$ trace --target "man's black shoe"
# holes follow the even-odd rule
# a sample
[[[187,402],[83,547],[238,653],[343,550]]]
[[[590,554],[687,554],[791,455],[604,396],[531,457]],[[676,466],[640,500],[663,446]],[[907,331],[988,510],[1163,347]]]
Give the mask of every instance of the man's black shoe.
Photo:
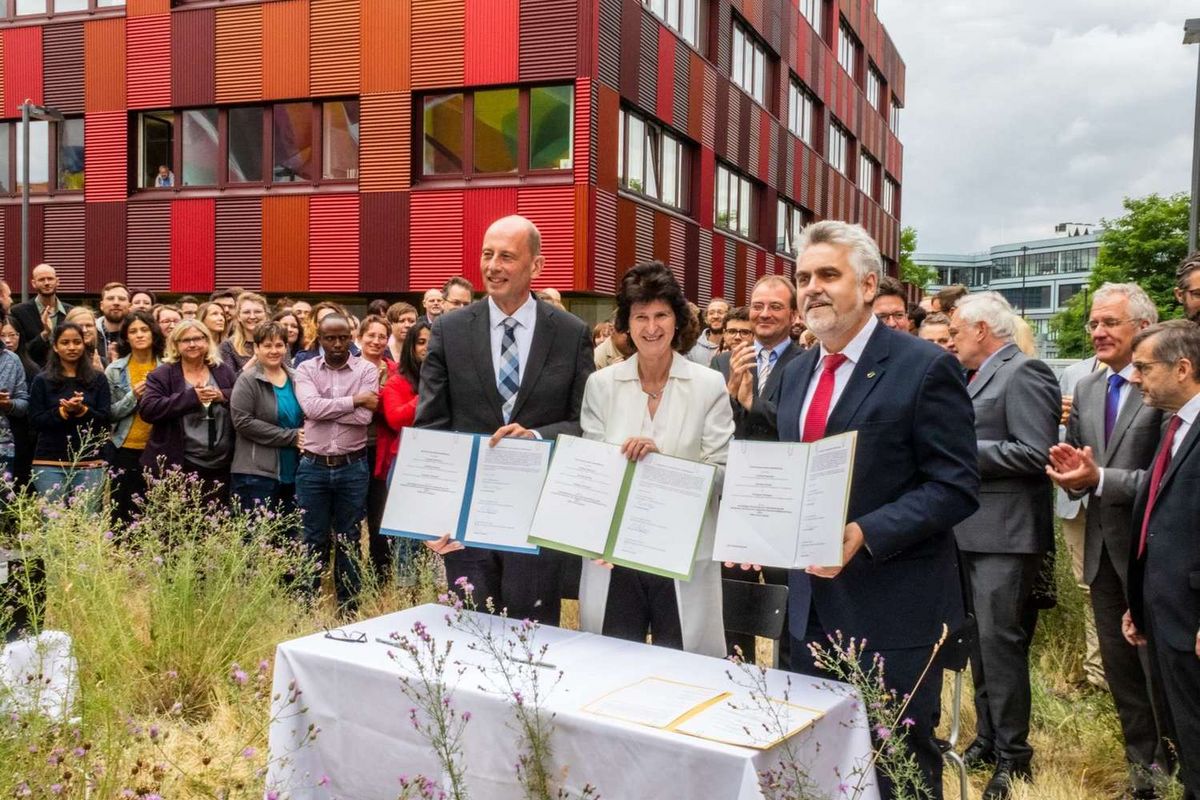
[[[995,770],[982,795],[982,800],[1007,800],[1010,796],[1013,783],[1018,780],[1032,781],[1032,775],[1029,761],[1021,761],[1000,757]]]
[[[995,766],[997,759],[993,744],[987,740],[976,738],[966,749],[963,754],[964,765],[969,769],[976,769]]]

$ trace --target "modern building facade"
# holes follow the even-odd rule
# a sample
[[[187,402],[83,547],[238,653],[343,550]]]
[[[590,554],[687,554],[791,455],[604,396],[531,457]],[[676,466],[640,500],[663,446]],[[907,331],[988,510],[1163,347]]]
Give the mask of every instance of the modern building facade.
[[[938,277],[929,291],[934,292],[948,285],[963,284],[973,291],[993,290],[1002,294],[1027,320],[1037,336],[1040,354],[1046,358],[1057,358],[1057,347],[1049,322],[1077,292],[1085,292],[1098,256],[1101,230],[1096,224],[1062,223],[1055,227],[1056,237],[994,246],[988,252],[973,254],[914,253],[913,260],[915,264],[937,268]]]
[[[522,213],[541,227],[546,265],[537,285],[559,287],[586,310],[587,298],[611,295],[622,271],[642,259],[661,258],[677,272],[694,301],[721,294],[741,303],[757,276],[791,271],[791,245],[802,224],[825,217],[860,222],[877,238],[891,266],[898,251],[902,148],[895,131],[904,96],[904,65],[868,0],[129,0],[0,0],[0,239],[5,276],[15,288],[20,276],[20,104],[26,99],[62,112],[63,122],[34,122],[31,132],[31,261],[55,264],[66,294],[96,293],[109,280],[166,293],[201,293],[231,285],[287,294],[393,295],[424,290],[460,273],[480,284],[477,252],[486,225],[501,214]]]

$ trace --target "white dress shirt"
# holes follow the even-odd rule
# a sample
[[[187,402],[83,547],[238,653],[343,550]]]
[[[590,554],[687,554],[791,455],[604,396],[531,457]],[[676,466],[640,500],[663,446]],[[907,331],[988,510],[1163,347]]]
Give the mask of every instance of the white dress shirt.
[[[1134,370],[1132,362],[1117,373],[1126,380],[1120,388],[1116,418],[1118,420],[1132,390],[1132,384],[1128,381]],[[1102,496],[1104,481],[1104,475],[1105,469],[1101,468],[1098,482],[1093,493],[1097,497]],[[1111,367],[1105,367],[1104,374],[1105,398],[1106,398],[1105,413],[1107,413],[1107,393],[1108,382],[1113,374]]]
[[[841,351],[847,358],[834,373],[834,387],[829,408],[830,414],[836,406],[851,376],[856,365],[861,359],[868,341],[879,323],[875,316],[871,313],[866,324],[852,340]],[[823,368],[824,361],[829,352],[822,343],[820,347],[820,356],[814,369],[813,377],[809,382],[799,421],[799,430],[803,431],[806,417],[818,385],[820,372]]]
[[[1174,457],[1200,412],[1200,394],[1196,394],[1175,413],[1182,419],[1172,444],[1171,456]]]
[[[502,366],[501,355],[504,332],[504,322],[510,315],[517,323],[514,332],[518,353],[519,371],[519,378],[523,383],[537,317],[537,307],[536,298],[531,294],[524,304],[511,315],[505,314],[496,304],[492,298],[488,297],[490,342],[494,376],[498,386],[500,371]]]

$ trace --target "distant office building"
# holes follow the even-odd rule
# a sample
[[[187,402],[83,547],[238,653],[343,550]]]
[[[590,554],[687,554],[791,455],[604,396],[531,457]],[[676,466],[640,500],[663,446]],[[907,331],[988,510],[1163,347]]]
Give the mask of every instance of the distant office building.
[[[947,285],[964,284],[973,291],[994,290],[1003,295],[1027,320],[1037,335],[1040,354],[1045,358],[1057,357],[1057,345],[1050,330],[1049,321],[1077,293],[1085,290],[1098,255],[1101,228],[1095,224],[1063,223],[1055,226],[1056,238],[1025,241],[994,246],[986,252],[973,254],[914,253],[913,260],[915,264],[936,268],[938,275],[929,291],[934,292]]]

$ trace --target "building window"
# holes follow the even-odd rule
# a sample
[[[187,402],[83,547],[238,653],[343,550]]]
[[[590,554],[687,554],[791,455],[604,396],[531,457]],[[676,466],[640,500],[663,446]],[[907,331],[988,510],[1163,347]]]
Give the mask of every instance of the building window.
[[[810,25],[819,36],[824,36],[823,23],[823,0],[800,0],[799,4],[801,12]]]
[[[92,12],[99,9],[119,7],[125,7],[125,0],[0,0],[0,17],[25,16],[45,16],[62,14]]]
[[[816,100],[812,94],[794,75],[789,82],[788,123],[789,130],[810,147],[814,146],[813,135],[815,120]]]
[[[358,172],[359,100],[332,100],[321,102],[298,102],[259,106],[153,111],[138,114],[138,188],[197,187],[207,188],[276,183],[318,183],[356,180]]]
[[[899,132],[900,111],[902,107],[896,97],[893,94],[891,98],[890,117],[890,127],[893,134],[898,136]]]
[[[700,45],[701,0],[643,0],[643,4],[657,17],[664,22],[667,26],[675,31],[692,47],[699,49]]]
[[[509,176],[569,170],[572,166],[573,87],[567,84],[542,87],[502,88],[426,95],[422,99],[422,176],[429,178],[480,175]]]
[[[884,211],[893,216],[897,216],[896,211],[896,199],[899,188],[895,181],[889,176],[885,175],[883,180],[882,189],[882,206]]]
[[[733,26],[731,69],[731,80],[760,104],[766,105],[766,84],[767,55],[765,46],[757,39],[743,23],[735,20]]]
[[[874,189],[876,176],[878,169],[878,163],[864,149],[860,147],[858,166],[857,184],[860,190],[869,197],[874,197],[875,193]]]
[[[846,20],[842,18],[839,25],[838,50],[838,61],[850,77],[856,81],[858,80],[857,66],[859,50],[861,46]]]
[[[793,258],[797,255],[797,245],[802,229],[813,220],[813,215],[799,206],[781,197],[777,202],[776,250]]]
[[[1058,285],[1058,305],[1060,308],[1066,306],[1073,296],[1079,293],[1083,290],[1083,283],[1064,283]]]
[[[29,127],[29,144],[30,148],[29,175],[30,193],[51,194],[84,190],[85,185],[84,162],[84,118],[72,117],[58,123],[43,121],[31,121]],[[0,194],[20,194],[23,187],[23,125],[19,122],[1,122],[0,127]]]
[[[756,195],[756,188],[753,182],[732,169],[718,162],[716,172],[716,187],[715,226],[748,239],[752,239],[752,221],[755,217]]]
[[[619,136],[620,160],[620,181],[622,188],[686,213],[689,209],[690,189],[690,150],[685,142],[656,123],[626,109],[622,109]]]
[[[866,87],[867,101],[872,108],[882,113],[884,109],[881,103],[883,80],[882,76],[873,64],[868,64],[867,81]]]
[[[847,161],[849,145],[849,135],[841,125],[831,118],[828,128],[827,147],[826,159],[831,166],[844,175],[848,175],[847,168]]]

